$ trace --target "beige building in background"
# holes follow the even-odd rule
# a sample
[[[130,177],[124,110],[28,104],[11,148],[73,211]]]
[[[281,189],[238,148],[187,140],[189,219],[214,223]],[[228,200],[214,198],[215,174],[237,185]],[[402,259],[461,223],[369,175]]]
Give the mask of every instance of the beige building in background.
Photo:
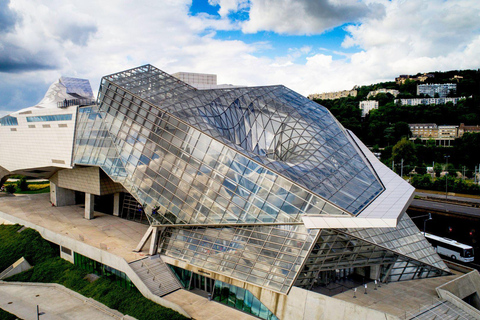
[[[326,100],[331,100],[348,97],[350,96],[352,97],[356,97],[358,92],[357,91],[355,87],[351,90],[346,90],[333,92],[317,94],[311,94],[306,97],[311,100],[315,99]]]

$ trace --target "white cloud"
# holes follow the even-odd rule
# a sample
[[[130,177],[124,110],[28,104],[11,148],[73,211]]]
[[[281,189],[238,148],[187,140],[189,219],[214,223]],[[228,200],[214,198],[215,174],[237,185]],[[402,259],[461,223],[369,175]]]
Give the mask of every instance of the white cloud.
[[[244,23],[242,31],[249,33],[254,33],[260,31],[272,31],[283,34],[320,34],[327,30],[338,26],[348,22],[353,22],[365,17],[376,16],[382,16],[384,10],[382,5],[375,3],[368,4],[354,0],[256,0],[250,0],[249,20]]]
[[[91,81],[93,89],[97,90],[102,76],[144,64],[150,63],[168,72],[184,71],[217,73],[219,83],[254,85],[283,84],[303,94],[335,90],[350,89],[357,84],[369,84],[393,79],[398,74],[469,68],[478,68],[480,64],[480,3],[475,0],[442,1],[438,0],[379,0],[385,14],[371,17],[370,8],[376,3],[349,1],[345,9],[366,8],[358,14],[348,13],[329,19],[310,21],[314,14],[300,15],[307,6],[305,0],[296,6],[289,0],[255,0],[251,0],[249,24],[263,15],[268,23],[277,14],[278,32],[319,32],[354,19],[357,23],[346,28],[350,36],[343,41],[348,53],[341,53],[342,49],[326,51],[319,42],[300,48],[293,47],[286,54],[267,57],[263,53],[274,51],[276,46],[273,37],[251,44],[236,40],[220,40],[215,37],[215,30],[229,30],[238,26],[227,18],[213,18],[206,15],[189,16],[190,1],[162,1],[128,2],[87,0],[71,2],[60,0],[43,1],[11,0],[8,10],[10,27],[0,36],[0,66],[6,60],[18,69],[0,70],[0,110],[17,110],[38,102],[49,85],[62,75],[86,78]],[[215,0],[230,13],[245,5],[242,0],[229,2]],[[319,3],[330,8],[331,15],[340,1]],[[286,15],[284,8],[289,8],[292,14]],[[300,24],[301,19],[311,23]],[[298,14],[302,19],[293,18]]]
[[[213,6],[219,5],[221,7],[220,8],[218,12],[221,17],[227,17],[230,13],[234,13],[248,8],[249,2],[248,0],[208,0],[208,3]]]

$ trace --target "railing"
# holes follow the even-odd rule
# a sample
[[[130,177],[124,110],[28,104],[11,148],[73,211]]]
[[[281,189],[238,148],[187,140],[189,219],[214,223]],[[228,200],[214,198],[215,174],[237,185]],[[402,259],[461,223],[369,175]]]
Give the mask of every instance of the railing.
[[[461,314],[456,310],[451,308],[444,300],[440,300],[436,298],[432,298],[432,304],[422,305],[424,306],[419,306],[419,311],[415,314],[406,310],[404,319],[406,320],[423,319],[433,317],[433,319],[442,319],[447,313],[451,316],[455,316],[455,319],[460,320],[466,320],[470,319]],[[444,307],[444,309],[441,308]]]
[[[147,261],[142,261],[141,266],[142,267],[146,267],[147,269],[147,274],[150,274],[150,272],[153,276],[153,282],[155,282],[155,278],[158,276],[161,280],[161,274],[156,273],[151,270],[149,265],[145,262]],[[161,288],[161,282],[158,287],[159,288]]]
[[[4,271],[0,273],[0,280],[6,275],[13,269],[13,265],[12,265],[8,267],[4,270]]]
[[[91,105],[95,104],[95,100],[93,99],[78,98],[76,99],[66,99],[62,101],[57,102],[57,107],[60,108],[65,108],[70,106],[79,105]]]

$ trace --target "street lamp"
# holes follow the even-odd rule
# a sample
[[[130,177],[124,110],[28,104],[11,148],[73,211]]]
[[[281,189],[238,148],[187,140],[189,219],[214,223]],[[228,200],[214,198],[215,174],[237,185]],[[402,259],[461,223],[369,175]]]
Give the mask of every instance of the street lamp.
[[[428,218],[424,220],[424,225],[423,232],[425,237],[426,231],[426,221],[427,223],[429,221],[434,219],[431,217],[431,213],[428,213],[428,215],[423,215],[410,218],[413,220],[413,219],[424,218],[428,217]]]
[[[448,191],[448,181],[447,177],[448,171],[448,159],[450,156],[448,155],[443,156],[445,157],[446,161],[446,171],[445,175],[446,185],[446,199],[447,201],[448,193],[447,195]]]
[[[430,221],[431,219],[432,221],[431,213],[428,213],[428,219],[425,219],[424,222],[424,227],[423,232],[424,230],[424,237],[426,234],[426,222]]]

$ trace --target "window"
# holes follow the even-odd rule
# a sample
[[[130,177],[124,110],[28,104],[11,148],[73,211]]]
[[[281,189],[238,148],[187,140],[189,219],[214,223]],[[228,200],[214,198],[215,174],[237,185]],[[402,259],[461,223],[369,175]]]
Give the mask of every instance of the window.
[[[67,121],[72,120],[72,114],[63,114],[59,115],[52,115],[38,116],[34,116],[26,117],[28,123],[29,122],[34,122],[53,121]]]
[[[6,117],[0,118],[0,125],[3,126],[16,126],[18,125],[18,121],[16,117],[8,116],[4,116]]]

